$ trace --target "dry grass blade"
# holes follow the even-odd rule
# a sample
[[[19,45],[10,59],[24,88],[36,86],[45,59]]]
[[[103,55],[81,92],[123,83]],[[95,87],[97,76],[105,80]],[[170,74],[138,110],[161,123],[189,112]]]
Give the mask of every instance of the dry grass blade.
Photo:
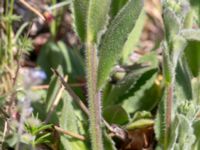
[[[50,69],[52,70],[54,74],[58,76],[62,83],[65,88],[73,98],[75,101],[79,106],[86,114],[88,117],[89,115],[89,111],[88,109],[82,101],[74,92],[69,85],[65,82],[64,78],[60,75],[58,71],[54,69]],[[102,120],[107,129],[111,132],[115,133],[114,129],[110,126],[108,122],[106,122],[102,117]]]
[[[57,126],[54,126],[54,129],[57,131],[66,135],[68,135],[75,138],[82,140],[85,140],[85,137],[81,135],[74,133],[70,131],[65,130]]]
[[[28,3],[24,0],[20,0],[18,1],[31,11],[38,16],[44,21],[47,20],[45,18],[40,11],[39,11],[35,8],[33,7]]]
[[[52,103],[49,111],[46,118],[45,122],[48,123],[49,119],[51,118],[52,114],[60,101],[62,96],[62,94],[65,88],[63,85],[61,85],[56,96],[56,97]],[[64,79],[65,83],[66,81],[67,83],[68,77],[67,75]]]

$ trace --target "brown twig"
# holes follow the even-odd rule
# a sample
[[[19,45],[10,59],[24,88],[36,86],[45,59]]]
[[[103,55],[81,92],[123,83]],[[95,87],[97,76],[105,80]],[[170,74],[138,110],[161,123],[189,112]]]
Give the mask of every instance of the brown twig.
[[[60,100],[62,96],[62,94],[65,88],[63,85],[61,85],[57,94],[56,97],[52,103],[49,111],[47,115],[47,117],[45,121],[47,124],[50,118],[51,118],[52,114],[60,101]],[[68,77],[67,75],[64,79],[65,82],[67,82]]]
[[[73,98],[74,100],[86,114],[87,115],[89,116],[89,111],[87,107],[86,107],[82,101],[74,92],[69,85],[65,82],[63,77],[61,76],[57,70],[53,69],[51,69],[56,76],[58,76],[61,82],[65,88]]]
[[[38,85],[36,86],[32,86],[31,89],[34,90],[47,90],[49,87],[49,85]]]
[[[63,77],[61,76],[57,70],[51,68],[51,69],[56,76],[58,76],[61,82],[65,88],[67,90],[74,100],[88,117],[89,117],[89,111],[88,109],[82,101],[74,92],[69,85],[65,82]],[[102,117],[102,120],[104,124],[107,128],[108,130],[114,133],[115,133],[115,132],[111,126],[110,126],[108,122],[106,122]]]
[[[32,86],[31,89],[34,90],[47,90],[49,87],[49,85],[38,85],[36,86]],[[80,87],[85,86],[85,83],[69,83],[68,85],[71,87]]]
[[[45,18],[40,11],[39,11],[35,8],[33,7],[28,3],[24,0],[20,0],[18,1],[22,4],[36,15],[39,16],[43,21],[47,20]]]
[[[68,135],[75,138],[82,140],[85,140],[85,137],[81,135],[74,133],[70,131],[65,130],[57,126],[54,126],[54,129],[57,131],[66,135]]]

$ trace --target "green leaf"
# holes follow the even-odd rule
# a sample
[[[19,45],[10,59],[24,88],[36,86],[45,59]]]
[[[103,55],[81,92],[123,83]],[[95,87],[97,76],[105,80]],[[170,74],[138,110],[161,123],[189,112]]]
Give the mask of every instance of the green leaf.
[[[163,17],[165,32],[165,36],[167,40],[168,44],[172,41],[175,35],[177,35],[178,31],[179,33],[180,28],[180,24],[178,19],[175,13],[171,10],[167,8],[166,7],[163,13]]]
[[[151,110],[155,105],[158,101],[158,97],[155,95],[161,93],[156,90],[156,87],[154,87],[154,83],[157,75],[157,71],[156,69],[152,69],[144,74],[133,88],[128,91],[128,94],[127,94],[123,97],[122,106],[128,113],[133,113],[138,110]]]
[[[189,10],[186,15],[184,19],[184,25],[183,26],[185,29],[192,28],[194,20],[193,18],[194,14],[193,10]]]
[[[121,96],[128,92],[129,89],[130,91],[130,88],[134,87],[137,81],[142,75],[143,74],[150,69],[147,67],[143,67],[145,68],[140,67],[135,69],[129,73],[120,81],[115,85],[113,85],[111,90],[110,90],[108,95],[103,100],[103,106],[105,107],[109,105],[115,104],[115,103],[119,102],[120,96]]]
[[[182,30],[180,34],[187,40],[190,41],[200,41],[200,29],[185,29],[183,30]]]
[[[75,49],[71,49],[67,48],[63,41],[59,41],[56,43],[50,41],[42,47],[41,52],[38,58],[37,62],[40,66],[46,73],[48,78],[47,81],[51,79],[50,78],[52,74],[51,68],[57,69],[56,68],[59,66],[61,66],[61,70],[62,68],[64,74],[72,75],[72,79],[71,77],[70,80],[76,79],[78,77],[84,75],[84,69],[83,60],[81,57],[79,52]],[[47,60],[46,58],[48,58],[48,62]]]
[[[111,9],[110,14],[112,19],[113,18],[114,18],[120,10],[121,10],[128,0],[112,0]]]
[[[179,35],[175,36],[174,37],[173,42],[172,55],[173,59],[172,57],[173,60],[172,61],[174,69],[176,68],[178,62],[182,55],[184,50],[187,45],[187,42],[185,38]]]
[[[130,89],[134,87],[139,78],[146,72],[154,68],[157,68],[158,64],[157,54],[154,52],[147,54],[142,57],[138,60],[137,64],[130,66],[129,70],[131,70],[125,77],[116,83],[117,84],[112,85],[109,83],[111,87],[110,88],[108,92],[106,98],[105,96],[101,99],[103,99],[103,106],[105,107],[109,105],[115,104],[123,100],[120,100],[123,95],[127,94]],[[105,93],[105,88],[104,91]]]
[[[86,40],[86,30],[87,14],[89,4],[89,0],[73,0],[72,7],[73,15],[74,19],[75,29],[82,42],[85,42]]]
[[[90,0],[89,3],[88,13],[87,24],[87,42],[89,43],[93,42],[95,43],[99,41],[100,37],[103,33],[103,31],[105,28],[107,24],[108,20],[108,15],[110,7],[111,1],[112,0]]]
[[[44,45],[41,49],[40,56],[39,54],[37,62],[45,72],[47,75],[47,80],[49,80],[52,74],[52,70],[51,72],[50,68],[57,68],[61,63],[62,65],[63,59],[62,53],[61,53],[59,48],[58,47],[54,42],[50,41],[48,43]],[[47,60],[46,58],[48,58],[48,62]]]
[[[129,55],[133,52],[134,49],[137,45],[140,39],[142,31],[143,31],[143,28],[147,17],[144,10],[143,10],[140,15],[136,22],[135,26],[129,35],[127,40],[124,46],[122,52],[123,50],[122,58],[123,62],[127,62],[125,61],[127,60]]]
[[[79,120],[80,115],[76,114],[78,113],[76,112],[80,110],[75,110],[74,106],[73,105],[73,101],[71,97],[68,93],[64,93],[63,102],[63,106],[60,119],[60,127],[66,130],[73,132],[77,134],[79,134],[83,135],[84,132],[81,129],[79,125],[80,125],[80,118]],[[87,150],[89,149],[83,141],[79,140],[69,136],[63,135],[61,135],[61,143],[63,150],[67,149],[68,150]],[[83,115],[82,117],[81,121],[83,119]]]
[[[186,67],[185,63],[184,63],[180,61],[177,66],[176,71],[176,76],[175,91],[176,99],[181,100],[186,100],[184,99],[191,100],[193,96],[192,90],[191,79],[191,75],[190,77],[189,72],[187,66]]]
[[[126,111],[119,105],[111,105],[113,106],[109,106],[104,109],[103,112],[104,119],[109,123],[112,124],[117,124],[122,125],[128,122],[129,121],[129,117]]]
[[[50,140],[48,140],[48,136],[49,138],[51,135],[51,133],[47,133],[43,135],[36,139],[36,141],[34,143],[35,145],[38,144],[50,143]]]
[[[195,136],[193,131],[192,122],[190,121],[184,116],[180,114],[179,116],[178,114],[178,117],[180,121],[179,134],[178,143],[178,147],[182,150],[186,150],[191,149],[192,145],[195,141]]]
[[[156,115],[155,124],[154,128],[157,141],[158,141],[158,145],[164,149],[164,146],[166,149],[168,138],[167,140],[166,125],[166,103],[167,93],[167,89],[165,89],[160,103],[158,107],[158,110]]]
[[[144,128],[150,126],[152,126],[154,124],[154,120],[152,119],[141,119],[137,120],[129,124],[126,128],[126,129],[131,130],[137,129],[140,128]]]
[[[200,41],[190,41],[189,40],[188,45],[185,50],[185,56],[188,63],[190,69],[194,77],[197,77],[200,73]]]
[[[142,11],[143,5],[143,1],[141,0],[130,0],[123,8],[120,12],[111,23],[101,42],[101,44],[99,48],[99,58],[98,77],[98,81],[97,85],[98,89],[102,87],[105,83],[109,76],[111,70],[113,66],[116,62],[121,56],[122,50],[126,42],[129,35],[135,26],[136,22]]]
[[[67,69],[67,73],[70,74],[72,71],[72,67],[71,58],[69,52],[69,51],[66,46],[63,42],[59,41],[57,44],[59,49],[60,49],[60,53],[62,54],[63,58],[63,66],[64,70]]]
[[[199,0],[190,0],[190,1],[192,8],[196,14],[196,18],[199,25],[200,25],[200,4]]]
[[[194,133],[196,137],[195,144],[194,142],[193,149],[195,150],[199,150],[200,146],[200,137],[199,139],[200,135],[200,120],[198,120],[194,122],[193,125]]]
[[[169,140],[168,149],[173,150],[175,150],[175,147],[177,143],[176,143],[178,139],[179,130],[180,122],[177,116],[176,116],[174,120],[171,125],[170,135]]]
[[[173,65],[170,58],[169,51],[168,47],[166,45],[164,46],[163,55],[163,61],[162,65],[163,69],[163,74],[165,81],[166,84],[170,84],[172,80],[173,75],[175,75],[175,73],[173,71]]]
[[[114,142],[110,136],[109,136],[105,131],[103,135],[104,143],[104,148],[107,150],[117,150],[115,146]]]
[[[47,112],[49,111],[52,104],[55,98],[60,86],[60,83],[57,77],[54,75],[53,77],[52,75],[51,81],[50,81],[48,90],[45,102],[46,102],[46,112]]]

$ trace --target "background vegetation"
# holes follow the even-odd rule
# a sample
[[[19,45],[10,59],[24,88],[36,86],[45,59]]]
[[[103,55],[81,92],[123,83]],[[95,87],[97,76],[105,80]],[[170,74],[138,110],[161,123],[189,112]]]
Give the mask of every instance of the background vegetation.
[[[22,0],[1,0],[0,5],[0,149],[5,150],[11,149],[20,150],[28,150],[32,149],[43,150],[49,149],[56,150],[139,150],[145,149],[152,150],[200,150],[200,121],[199,116],[200,110],[200,0],[77,0],[48,0],[44,1]]]

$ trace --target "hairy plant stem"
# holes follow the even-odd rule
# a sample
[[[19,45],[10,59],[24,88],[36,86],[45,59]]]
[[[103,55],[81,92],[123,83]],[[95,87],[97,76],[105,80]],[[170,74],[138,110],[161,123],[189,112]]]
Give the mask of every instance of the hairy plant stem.
[[[200,74],[198,74],[197,79],[197,103],[199,106],[200,102]],[[200,65],[199,64],[199,66],[200,66]]]
[[[86,52],[86,59],[87,77],[87,85],[88,91],[89,109],[90,127],[90,135],[92,143],[92,150],[103,150],[101,126],[101,111],[100,93],[101,92],[97,91],[97,59],[98,61],[97,54],[97,50],[95,46],[89,42],[87,43]]]
[[[166,128],[164,138],[164,150],[167,150],[168,148],[169,138],[170,134],[170,130],[172,119],[173,104],[174,98],[174,92],[175,78],[176,64],[171,60],[169,55],[170,55],[168,51],[164,51],[163,54],[163,71],[165,78],[166,96],[165,102],[164,102],[166,106],[165,108],[166,112],[165,117]]]
[[[6,22],[6,26],[7,30],[6,28],[7,40],[7,50],[6,57],[7,55],[6,61],[8,61],[8,64],[12,64],[13,60],[13,52],[12,45],[13,47],[12,43],[13,45],[12,36],[12,24],[13,20],[11,19],[10,19]],[[14,4],[14,0],[11,0],[10,2],[7,0],[6,3],[6,15],[11,16],[13,13]]]

